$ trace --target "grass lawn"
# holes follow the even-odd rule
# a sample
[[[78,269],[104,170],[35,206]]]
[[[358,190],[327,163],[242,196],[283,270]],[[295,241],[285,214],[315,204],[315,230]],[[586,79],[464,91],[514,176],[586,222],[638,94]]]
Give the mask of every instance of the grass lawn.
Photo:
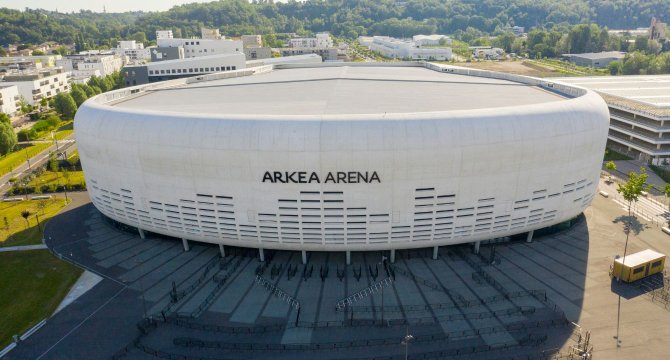
[[[29,186],[52,185],[50,184],[62,185],[66,184],[65,178],[63,176],[63,172],[59,172],[45,171],[42,175],[38,177],[31,180],[28,185]],[[83,171],[68,171],[69,177],[67,182],[71,185],[79,184],[84,182],[84,176]]]
[[[18,166],[26,162],[26,158],[31,158],[47,148],[53,144],[49,143],[39,143],[37,144],[28,146],[19,150],[12,152],[0,158],[0,176],[4,175],[10,172]]]
[[[37,225],[37,221],[35,215],[37,213],[43,228],[43,224],[52,217],[65,206],[65,200],[61,194],[54,194],[52,199],[46,200],[26,200],[18,202],[4,202],[0,203],[0,247],[37,244],[41,243],[43,231]],[[28,219],[28,225],[21,215],[22,210],[29,210],[31,214]],[[9,227],[7,230],[4,220],[6,217]],[[44,209],[40,209],[41,204],[45,205]]]
[[[10,343],[13,335],[20,335],[41,320],[50,316],[81,274],[82,270],[53,256],[48,250],[34,250],[30,251],[24,251],[0,253],[0,320],[0,350]]]

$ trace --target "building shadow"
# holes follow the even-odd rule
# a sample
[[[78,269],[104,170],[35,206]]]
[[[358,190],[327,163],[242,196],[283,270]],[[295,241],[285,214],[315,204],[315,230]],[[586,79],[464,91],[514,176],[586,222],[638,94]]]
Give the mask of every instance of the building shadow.
[[[657,273],[631,283],[627,283],[622,281],[617,281],[617,278],[612,278],[611,285],[611,291],[616,294],[628,300],[654,291],[663,288],[665,280],[663,273]]]

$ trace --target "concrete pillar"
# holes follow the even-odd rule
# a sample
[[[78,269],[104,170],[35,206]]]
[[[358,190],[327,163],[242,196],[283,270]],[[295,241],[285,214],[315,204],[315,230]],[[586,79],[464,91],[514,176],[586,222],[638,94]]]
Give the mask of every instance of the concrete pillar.
[[[138,228],[138,231],[141,239],[145,239],[145,233],[142,229]]]
[[[219,244],[220,255],[223,259],[226,256],[225,251],[225,249],[223,244]]]
[[[528,232],[526,241],[527,243],[531,243],[532,241],[534,231],[529,231],[531,232]]]
[[[391,263],[395,263],[395,259],[396,251],[395,249],[391,249],[390,254],[390,261]]]
[[[480,241],[476,241],[474,244],[474,252],[475,254],[479,254],[480,248]]]
[[[301,251],[302,259],[302,264],[306,264],[307,262],[307,254],[305,250],[303,250]]]
[[[184,251],[188,251],[190,250],[188,240],[186,238],[182,238],[182,242],[184,250]]]
[[[264,250],[263,248],[259,248],[259,258],[260,262],[264,262],[265,261],[264,256]]]
[[[347,251],[345,252],[346,256],[346,264],[349,265],[351,264],[351,251]]]
[[[433,260],[437,260],[438,256],[438,254],[439,246],[434,246],[433,251]]]

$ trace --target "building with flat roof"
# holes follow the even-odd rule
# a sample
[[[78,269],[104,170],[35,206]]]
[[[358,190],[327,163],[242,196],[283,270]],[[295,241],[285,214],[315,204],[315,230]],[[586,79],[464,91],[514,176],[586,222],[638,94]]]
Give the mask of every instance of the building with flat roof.
[[[119,41],[117,47],[113,49],[114,53],[118,54],[119,56],[126,57],[130,62],[145,61],[151,58],[150,52],[152,47],[146,48],[145,49],[143,43],[138,43],[134,40],[127,41]]]
[[[120,70],[123,65],[123,57],[110,52],[108,53],[90,54],[68,55],[61,59],[56,61],[56,65],[71,73],[73,78],[97,76],[106,76]]]
[[[304,55],[309,54],[314,54],[319,56],[325,61],[334,61],[338,60],[338,48],[319,48],[315,47],[311,48],[292,48],[281,48],[277,49],[282,57],[288,57]]]
[[[0,83],[0,112],[13,116],[17,113],[20,108],[20,96],[17,85],[7,85]]]
[[[61,92],[70,92],[70,78],[69,80],[70,73],[60,68],[53,68],[49,69],[15,72],[5,75],[4,80],[0,85],[16,85],[20,96],[24,98],[30,105],[38,104],[42,99],[54,97]]]
[[[122,71],[125,86],[134,86],[154,82],[195,76],[205,74],[243,69],[245,68],[245,58],[244,53],[239,53],[213,55],[154,62],[138,65],[132,65],[124,67]]]
[[[595,91],[601,95],[609,107],[610,119],[608,142],[608,147],[637,159],[649,162],[656,165],[670,164],[670,75],[647,75],[641,76],[574,77],[553,79],[564,83],[584,87]]]
[[[625,56],[626,52],[614,51],[610,51],[606,52],[591,53],[571,54],[563,54],[562,56],[566,58],[571,62],[579,66],[595,68],[603,68],[607,67],[610,62],[622,60]]]
[[[213,39],[215,38],[203,39],[167,38],[162,39],[158,39],[157,44],[159,48],[183,48],[185,58],[190,58],[204,56],[208,56],[225,54],[242,53],[243,49],[243,44],[241,40]]]
[[[60,55],[37,55],[35,56],[18,56],[0,57],[0,66],[4,66],[16,64],[24,64],[28,63],[32,64],[32,67],[41,68],[54,67],[57,61],[63,57]]]
[[[176,80],[105,93],[88,100],[80,108],[74,121],[78,147],[92,202],[106,216],[139,229],[196,241],[263,249],[314,251],[370,251],[403,249],[467,243],[531,232],[575,218],[590,204],[597,187],[608,128],[608,109],[602,98],[590,90],[516,75],[425,63],[328,63],[270,65]]]
[[[419,60],[450,60],[452,56],[452,50],[448,47],[433,47],[425,48],[413,41],[400,39],[384,36],[374,36],[369,44],[370,50],[377,52],[387,58]],[[368,39],[362,38],[358,38],[366,43]]]

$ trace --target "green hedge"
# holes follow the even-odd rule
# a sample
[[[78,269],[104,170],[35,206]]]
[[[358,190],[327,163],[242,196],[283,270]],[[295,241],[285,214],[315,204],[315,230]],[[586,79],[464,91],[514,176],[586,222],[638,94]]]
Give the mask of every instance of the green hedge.
[[[660,177],[666,182],[670,182],[670,171],[667,170],[661,167],[654,165],[649,165],[652,171]]]

